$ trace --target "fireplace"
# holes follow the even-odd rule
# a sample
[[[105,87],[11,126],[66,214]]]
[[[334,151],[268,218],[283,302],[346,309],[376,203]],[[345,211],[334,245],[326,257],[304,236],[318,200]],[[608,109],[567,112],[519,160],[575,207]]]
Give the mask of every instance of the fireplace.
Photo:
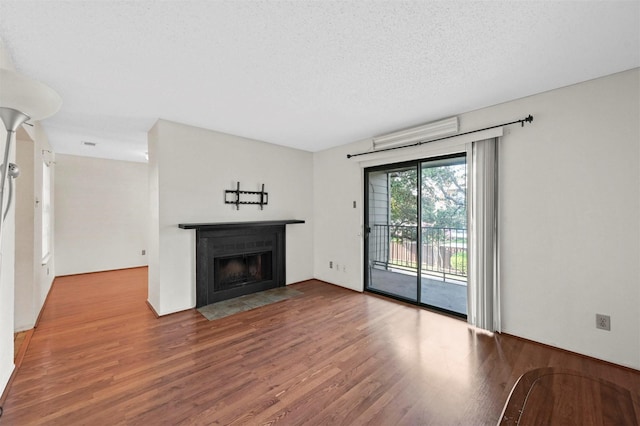
[[[252,254],[250,253],[239,255],[214,258],[214,291],[220,291],[253,283],[272,279],[272,251]]]
[[[305,222],[291,219],[290,221],[277,221],[200,224],[179,224],[182,229],[196,229],[196,307],[204,306],[212,303],[278,287],[285,286],[285,224]]]

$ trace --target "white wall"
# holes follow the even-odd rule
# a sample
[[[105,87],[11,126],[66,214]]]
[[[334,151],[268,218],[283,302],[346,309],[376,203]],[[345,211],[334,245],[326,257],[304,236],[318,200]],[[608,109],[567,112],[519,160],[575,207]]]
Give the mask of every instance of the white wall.
[[[51,208],[51,234],[50,255],[48,259],[41,259],[42,247],[42,203],[39,202],[35,208],[34,219],[34,288],[33,293],[34,301],[32,319],[30,323],[34,323],[43,307],[45,301],[56,275],[55,234],[53,230],[56,214],[55,191],[56,171],[54,166],[51,166],[51,192],[50,196]],[[32,137],[34,141],[34,195],[39,201],[43,200],[43,171],[45,167],[43,160],[50,162],[57,160],[42,126],[38,123],[35,127]]]
[[[534,122],[524,128],[508,127],[501,141],[500,173],[501,211],[502,220],[500,225],[503,331],[515,335],[638,369],[640,362],[640,69],[625,72],[460,115],[461,132],[522,118],[528,114],[534,115]],[[315,277],[356,290],[363,289],[361,228],[363,220],[362,202],[353,210],[352,202],[363,198],[362,171],[356,158],[346,159],[346,154],[370,150],[370,140],[315,153],[314,158],[314,204],[319,207],[314,210]],[[595,312],[611,315],[612,328],[610,332],[595,329]],[[347,265],[347,272],[329,270],[328,260]],[[428,155],[433,149],[426,144],[416,158]]]
[[[148,133],[148,162],[149,218],[149,224],[147,228],[148,242],[148,302],[153,306],[157,313],[160,308],[161,293],[160,268],[160,205],[158,160],[159,152],[157,148],[159,137],[159,123],[156,123]]]
[[[477,123],[525,109],[537,117],[530,129],[514,129],[503,139],[501,165],[503,324],[506,332],[635,368],[640,368],[640,72],[636,70],[572,86],[478,112],[473,117]],[[608,332],[595,329],[595,313],[611,314],[612,330]]]
[[[195,307],[195,231],[179,229],[178,223],[224,222],[293,219],[306,220],[306,224],[286,225],[286,284],[313,278],[313,245],[312,218],[313,210],[312,157],[311,153],[167,121],[159,120],[149,134],[151,206],[158,206],[157,218],[152,218],[155,236],[150,236],[149,287],[149,302],[160,315]],[[242,189],[259,190],[262,183],[269,195],[269,204],[261,211],[258,206],[246,205],[237,210],[232,205],[224,204],[224,190],[234,188],[239,180]]]
[[[2,229],[2,238],[0,246],[0,389],[4,389],[10,377],[14,367],[13,350],[14,316],[14,287],[15,273],[14,269],[15,255],[15,205],[10,210]],[[6,135],[7,133],[3,125],[0,125],[0,152],[4,154]],[[15,143],[12,143],[10,162],[15,162]]]
[[[149,219],[148,199],[148,169],[146,164],[142,163],[91,158],[58,154],[56,158],[55,171],[55,204],[56,210],[54,231],[55,235],[56,269],[57,276],[143,266],[147,264],[147,256],[141,254],[142,250],[147,250],[147,235]]]
[[[347,159],[346,155],[366,150],[371,146],[368,142],[361,142],[338,147],[314,154],[314,203],[317,207],[314,211],[314,277],[335,284],[358,291],[363,291],[363,244],[362,235],[364,198],[362,172],[356,161]],[[341,269],[329,267],[329,262],[340,265]],[[352,208],[355,200],[357,208]]]
[[[16,148],[16,163],[20,169],[20,175],[18,179],[14,180],[15,194],[16,222],[15,283],[14,328],[16,332],[31,329],[35,322],[33,315],[35,308],[34,290],[36,277],[34,269],[35,257],[34,247],[35,239],[34,229],[35,217],[35,212],[34,151],[34,142],[23,133],[18,132]]]
[[[17,133],[17,153],[16,160],[21,172],[19,178],[15,180],[16,224],[16,255],[15,260],[16,276],[15,280],[14,331],[22,331],[32,328],[41,310],[55,275],[55,258],[53,248],[48,259],[42,260],[42,204],[43,194],[42,175],[44,167],[43,154],[49,162],[55,159],[47,138],[41,126],[38,124],[26,131],[21,128]],[[55,217],[55,203],[51,202],[52,218]],[[55,173],[52,173],[52,182],[55,182]]]

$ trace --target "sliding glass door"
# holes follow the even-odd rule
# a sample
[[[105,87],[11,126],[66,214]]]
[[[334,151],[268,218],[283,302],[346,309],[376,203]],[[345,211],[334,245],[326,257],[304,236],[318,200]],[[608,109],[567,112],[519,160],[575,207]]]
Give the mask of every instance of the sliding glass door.
[[[368,203],[367,228],[368,232],[368,257],[367,264],[368,288],[384,293],[413,301],[418,301],[417,261],[418,221],[418,208],[419,198],[416,190],[418,179],[418,167],[414,164],[407,166],[391,167],[380,170],[373,170],[367,173]]]
[[[365,252],[365,286],[366,290],[452,313],[459,316],[467,316],[467,251],[466,158],[464,154],[370,168],[365,170],[366,231]]]

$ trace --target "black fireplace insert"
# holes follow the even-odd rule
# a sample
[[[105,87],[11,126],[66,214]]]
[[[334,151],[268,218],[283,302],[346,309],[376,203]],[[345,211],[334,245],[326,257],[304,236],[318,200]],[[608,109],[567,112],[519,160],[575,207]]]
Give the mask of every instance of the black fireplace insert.
[[[178,224],[181,229],[196,229],[196,308],[201,307],[212,303],[278,287],[285,286],[286,253],[285,248],[285,229],[287,224],[301,224],[304,220],[273,220],[275,221]]]

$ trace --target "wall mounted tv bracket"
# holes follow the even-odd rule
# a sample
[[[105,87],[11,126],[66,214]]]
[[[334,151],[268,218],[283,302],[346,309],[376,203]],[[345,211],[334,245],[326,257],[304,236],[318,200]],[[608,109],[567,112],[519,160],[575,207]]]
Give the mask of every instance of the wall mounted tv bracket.
[[[244,191],[240,190],[240,182],[237,182],[237,189],[233,190],[225,190],[225,204],[234,204],[239,211],[239,205],[259,205],[261,210],[263,210],[263,206],[268,205],[268,193],[264,191],[264,185],[263,183],[261,191]]]

